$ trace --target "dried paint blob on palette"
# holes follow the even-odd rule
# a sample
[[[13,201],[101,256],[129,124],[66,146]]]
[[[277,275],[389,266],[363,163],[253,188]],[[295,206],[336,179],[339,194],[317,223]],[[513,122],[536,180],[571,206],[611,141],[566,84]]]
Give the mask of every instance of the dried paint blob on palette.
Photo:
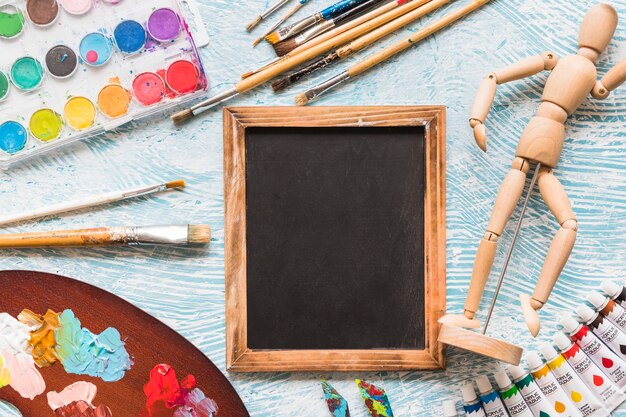
[[[65,45],[56,45],[47,52],[45,60],[46,66],[50,74],[58,78],[66,78],[74,74],[78,66],[78,59],[76,54],[72,49]]]
[[[142,25],[138,22],[133,20],[125,20],[118,24],[114,30],[114,38],[117,46],[120,51],[127,54],[132,54],[140,51],[145,46],[147,37],[146,31]]]
[[[163,100],[166,94],[166,88],[165,83],[161,77],[155,73],[150,72],[146,72],[137,76],[133,82],[133,94],[136,100],[140,102],[143,105],[147,106],[155,104]]]
[[[84,130],[94,125],[96,117],[96,107],[92,101],[85,97],[77,96],[67,101],[64,108],[64,115],[68,125],[75,130]]]
[[[25,19],[21,10],[12,5],[0,6],[0,38],[10,39],[16,37],[23,31]]]
[[[119,80],[112,80],[112,83],[107,85],[99,92],[97,101],[98,107],[103,114],[111,118],[117,118],[126,115],[129,111],[131,99],[131,95],[124,87],[119,84]]]
[[[68,13],[76,15],[82,15],[90,11],[93,6],[93,0],[60,0],[61,5]]]
[[[4,100],[8,95],[10,87],[9,80],[7,76],[7,75],[0,71],[0,101]]]
[[[110,38],[99,32],[94,32],[86,35],[80,42],[79,51],[81,59],[87,64],[93,66],[101,66],[107,63],[111,57],[112,53],[112,44]]]
[[[44,72],[42,65],[37,59],[30,57],[21,57],[12,65],[10,74],[12,83],[19,89],[25,91],[30,91],[40,86],[43,80]]]
[[[148,31],[151,37],[158,41],[163,42],[171,41],[177,38],[181,31],[181,22],[179,16],[174,10],[167,8],[161,8],[154,11],[149,17],[147,25]]]
[[[58,138],[60,136],[63,129],[63,120],[60,115],[53,110],[45,108],[37,111],[31,116],[29,124],[29,130],[34,137],[44,142],[48,142]]]
[[[191,62],[184,60],[180,60],[171,64],[166,73],[166,81],[168,86],[175,92],[179,94],[185,94],[193,92],[198,89],[199,81],[199,72],[197,67]]]
[[[60,9],[56,0],[28,0],[26,3],[26,9],[28,16],[33,24],[40,26],[48,26],[55,22],[59,15]]]
[[[14,154],[24,149],[28,138],[28,133],[24,126],[17,122],[13,121],[8,121],[0,124],[0,150],[9,154]]]

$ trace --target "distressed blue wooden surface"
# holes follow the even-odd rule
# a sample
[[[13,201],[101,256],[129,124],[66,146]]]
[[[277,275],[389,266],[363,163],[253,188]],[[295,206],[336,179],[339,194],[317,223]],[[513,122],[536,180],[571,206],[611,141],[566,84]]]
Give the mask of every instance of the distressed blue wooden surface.
[[[134,123],[115,132],[0,174],[0,213],[15,212],[22,208],[81,197],[97,191],[116,190],[156,181],[185,178],[190,186],[183,192],[175,192],[9,228],[7,232],[102,225],[207,222],[215,231],[210,249],[168,248],[4,251],[1,269],[34,269],[75,277],[107,289],[127,299],[174,327],[224,369],[224,256],[221,110],[212,111],[181,129],[175,129],[165,117]],[[495,0],[476,13],[321,100],[322,105],[445,104],[448,108],[448,311],[458,312],[462,309],[478,239],[484,231],[497,188],[510,165],[519,134],[537,107],[545,74],[501,87],[487,125],[490,136],[487,155],[477,149],[467,124],[469,108],[480,79],[491,70],[549,49],[562,56],[575,51],[578,27],[586,10],[595,0]],[[531,340],[519,315],[518,294],[530,293],[557,225],[540,198],[533,196],[490,333],[533,349],[550,338],[556,326],[556,315],[582,301],[585,291],[597,287],[603,278],[624,279],[626,256],[622,249],[626,240],[626,87],[603,102],[586,101],[568,124],[568,136],[557,174],[567,189],[581,225],[576,247],[548,305],[541,313],[544,329],[537,340]],[[287,416],[316,417],[327,415],[317,377],[326,376],[349,401],[353,416],[366,416],[353,379],[359,376],[386,388],[397,416],[437,416],[443,399],[458,397],[458,384],[469,377],[498,368],[494,362],[450,348],[447,372],[358,373],[325,375],[294,373],[228,375],[254,417]],[[239,75],[272,56],[264,44],[254,50],[249,46],[253,38],[242,29],[249,19],[269,4],[270,0],[199,0],[213,42],[201,52],[216,93],[231,86]],[[623,20],[599,66],[601,74],[626,56],[626,3],[622,0],[613,0]],[[231,105],[292,105],[292,96],[303,87],[275,95],[265,86],[234,100]],[[495,266],[499,267],[513,226],[509,224]],[[327,78],[349,63],[345,62],[311,80],[308,84]],[[408,33],[406,29],[369,50],[376,50]],[[308,12],[332,2],[320,0],[305,8]],[[494,291],[494,273],[488,291]]]

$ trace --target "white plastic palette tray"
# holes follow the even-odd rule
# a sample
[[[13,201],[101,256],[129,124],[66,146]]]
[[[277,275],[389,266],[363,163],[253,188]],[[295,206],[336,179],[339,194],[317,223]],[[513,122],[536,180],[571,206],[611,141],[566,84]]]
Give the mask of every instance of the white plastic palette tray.
[[[204,46],[208,38],[193,0],[154,0],[148,1],[126,0],[57,0],[0,0],[0,168],[5,170],[15,163],[43,154],[70,143],[100,134],[130,121],[146,117],[205,95],[209,85],[196,46]],[[20,21],[23,15],[23,29],[13,36]]]

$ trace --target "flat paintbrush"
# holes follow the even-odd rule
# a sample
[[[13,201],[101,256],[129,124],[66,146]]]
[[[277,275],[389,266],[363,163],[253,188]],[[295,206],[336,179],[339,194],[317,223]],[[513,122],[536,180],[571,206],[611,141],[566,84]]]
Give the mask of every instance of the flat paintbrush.
[[[263,13],[253,19],[246,27],[247,31],[250,32],[255,27],[262,21],[268,17],[281,8],[291,0],[279,0],[275,3]]]
[[[452,0],[432,0],[431,2],[412,11],[390,22],[338,49],[328,55],[281,79],[273,83],[272,87],[274,91],[280,91],[290,86],[318,70],[324,68],[361,50],[371,45],[382,38],[396,31],[418,19],[450,2]]]
[[[281,28],[271,33],[265,38],[269,43],[273,44],[300,34],[308,28],[324,21],[330,20],[361,4],[369,0],[342,0],[302,20],[286,27]]]
[[[74,247],[87,246],[128,245],[204,245],[210,243],[210,227],[206,225],[169,225],[167,226],[119,227],[53,231],[47,232],[37,232],[18,234],[0,234],[0,248]]]
[[[420,41],[468,14],[489,2],[491,0],[473,0],[467,5],[459,8],[433,23],[426,26],[409,36],[377,53],[354,65],[344,72],[330,79],[314,88],[296,96],[295,101],[298,106],[302,106],[307,104],[326,92],[338,85],[346,81],[354,78],[399,53],[414,45]]]
[[[232,88],[196,104],[189,108],[178,112],[171,116],[172,120],[175,124],[181,124],[206,111],[230,99],[255,88],[264,83],[317,57],[369,32],[382,25],[407,12],[405,7],[414,9],[419,2],[425,2],[429,0],[416,0],[397,9],[375,18],[307,49],[293,56],[289,55],[267,68],[240,81]]]
[[[307,4],[309,0],[299,0],[299,2],[295,5],[282,17],[271,27],[263,34],[252,43],[254,47],[258,45],[265,37],[278,28],[284,23],[292,16],[295,14],[303,7]]]

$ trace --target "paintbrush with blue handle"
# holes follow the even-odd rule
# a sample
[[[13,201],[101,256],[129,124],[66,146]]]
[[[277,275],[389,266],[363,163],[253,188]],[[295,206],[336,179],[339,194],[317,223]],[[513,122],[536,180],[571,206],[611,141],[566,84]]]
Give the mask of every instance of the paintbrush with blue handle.
[[[330,20],[341,15],[349,10],[358,6],[368,1],[369,0],[342,0],[337,3],[300,21],[288,26],[279,29],[270,34],[265,38],[269,43],[274,44],[291,37],[296,36],[312,26],[324,21]]]

